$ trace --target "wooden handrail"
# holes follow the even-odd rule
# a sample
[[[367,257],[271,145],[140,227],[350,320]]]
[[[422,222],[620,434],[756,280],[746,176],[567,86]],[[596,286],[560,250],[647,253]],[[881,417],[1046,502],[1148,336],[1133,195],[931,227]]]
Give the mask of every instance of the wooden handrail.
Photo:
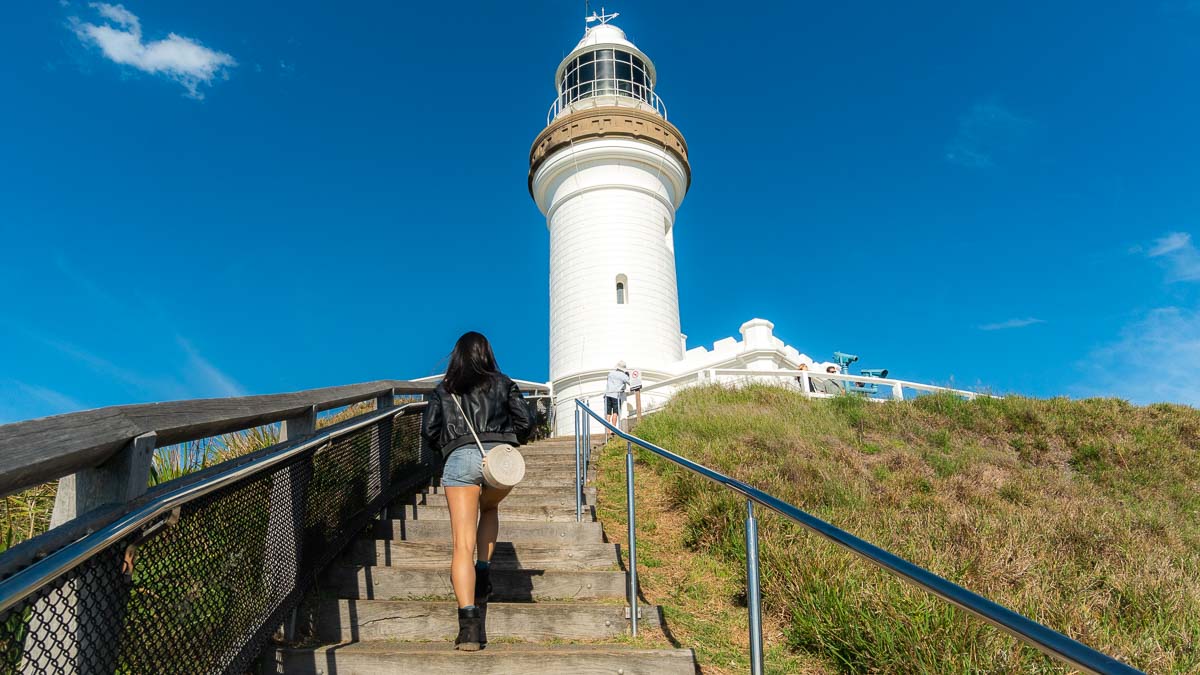
[[[0,426],[0,497],[103,464],[135,438],[151,432],[156,434],[159,447],[211,437],[286,420],[312,409],[323,411],[391,394],[418,395],[433,391],[434,383],[397,380],[382,380],[373,382],[316,389],[290,393],[215,399],[202,399],[109,407],[19,422]]]

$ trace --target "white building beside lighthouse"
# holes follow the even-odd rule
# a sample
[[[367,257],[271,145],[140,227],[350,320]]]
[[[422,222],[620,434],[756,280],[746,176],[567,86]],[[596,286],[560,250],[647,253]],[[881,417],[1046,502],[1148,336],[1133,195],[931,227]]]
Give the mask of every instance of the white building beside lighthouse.
[[[765,369],[789,369],[810,360],[772,336],[772,323],[758,318],[743,325],[741,341],[731,338],[717,342],[712,349],[687,349],[681,330],[674,250],[675,215],[691,184],[691,171],[686,142],[680,130],[668,122],[665,105],[655,92],[658,77],[653,61],[602,16],[559,65],[555,73],[557,96],[549,111],[547,125],[534,142],[530,155],[529,190],[546,220],[550,235],[550,378],[557,403],[557,434],[573,431],[573,400],[582,397],[598,408],[608,371],[620,360],[641,371],[650,403],[664,399],[692,375],[727,365]]]

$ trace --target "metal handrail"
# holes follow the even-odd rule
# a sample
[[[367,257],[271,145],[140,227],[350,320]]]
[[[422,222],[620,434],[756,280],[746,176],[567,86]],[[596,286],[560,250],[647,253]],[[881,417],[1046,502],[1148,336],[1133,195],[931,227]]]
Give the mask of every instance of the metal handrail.
[[[422,409],[428,404],[422,401],[365,414],[352,423],[319,433],[310,438],[291,446],[263,456],[194,484],[188,485],[166,493],[91,534],[67,546],[0,582],[0,614],[60,576],[81,564],[98,552],[120,540],[146,523],[178,507],[246,477],[269,469],[302,453],[387,418]]]
[[[667,119],[667,109],[664,101],[651,87],[640,85],[630,80],[611,78],[605,78],[582,83],[561,91],[548,110],[547,125],[551,124],[563,110],[573,105],[595,98],[621,98],[636,102],[631,105],[641,104],[653,108],[663,119]],[[597,91],[595,85],[601,83],[612,84],[612,88]],[[632,91],[623,91],[616,85],[619,83],[630,84]],[[641,88],[646,97],[634,94],[633,87]],[[582,89],[585,84],[590,85],[588,92],[584,93]]]
[[[753,505],[757,503],[795,522],[890,573],[974,615],[1044,653],[1084,672],[1106,675],[1122,675],[1142,673],[1136,669],[958,585],[811,515],[771,495],[625,432],[610,424],[581,401],[576,400],[577,414],[585,420],[584,429],[593,417],[609,431],[627,442],[626,467],[630,568],[630,604],[633,634],[636,635],[636,539],[633,498],[633,444],[637,445],[657,455],[740,494],[747,499],[746,537],[747,541],[748,593],[751,617],[751,670],[756,675],[762,674],[762,644],[758,581],[757,528]],[[576,424],[577,445],[580,437],[580,425]],[[576,494],[581,496],[581,483]],[[581,458],[577,452],[577,464]]]

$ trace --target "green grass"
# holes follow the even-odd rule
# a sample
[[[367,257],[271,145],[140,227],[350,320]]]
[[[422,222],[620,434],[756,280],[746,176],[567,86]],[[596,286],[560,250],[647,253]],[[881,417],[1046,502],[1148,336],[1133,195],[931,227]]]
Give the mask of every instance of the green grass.
[[[682,391],[662,413],[647,417],[636,432],[653,442],[762,489],[810,513],[1008,607],[1151,673],[1200,673],[1200,411],[1174,404],[1137,407],[1112,399],[963,399],[942,395],[878,404],[851,397],[815,401],[781,389],[755,386],[736,390],[713,387]],[[773,513],[761,516],[762,588],[771,672],[1066,672],[1065,668],[955,608],[895,579]],[[666,607],[684,645],[695,647],[707,671],[743,668],[745,643],[743,503],[728,492],[643,451],[638,453],[639,554],[655,563],[639,567],[648,596]],[[613,533],[624,525],[623,446],[601,453],[600,509]]]

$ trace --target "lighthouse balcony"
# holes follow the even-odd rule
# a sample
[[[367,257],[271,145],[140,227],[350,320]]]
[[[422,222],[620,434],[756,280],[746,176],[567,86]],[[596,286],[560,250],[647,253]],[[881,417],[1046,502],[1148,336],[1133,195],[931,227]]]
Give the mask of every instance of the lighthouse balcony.
[[[586,109],[605,107],[623,107],[634,108],[659,115],[665,120],[667,116],[666,104],[653,90],[630,81],[615,80],[601,80],[585,83],[566,90],[557,97],[550,107],[547,117],[547,126],[559,117]]]

